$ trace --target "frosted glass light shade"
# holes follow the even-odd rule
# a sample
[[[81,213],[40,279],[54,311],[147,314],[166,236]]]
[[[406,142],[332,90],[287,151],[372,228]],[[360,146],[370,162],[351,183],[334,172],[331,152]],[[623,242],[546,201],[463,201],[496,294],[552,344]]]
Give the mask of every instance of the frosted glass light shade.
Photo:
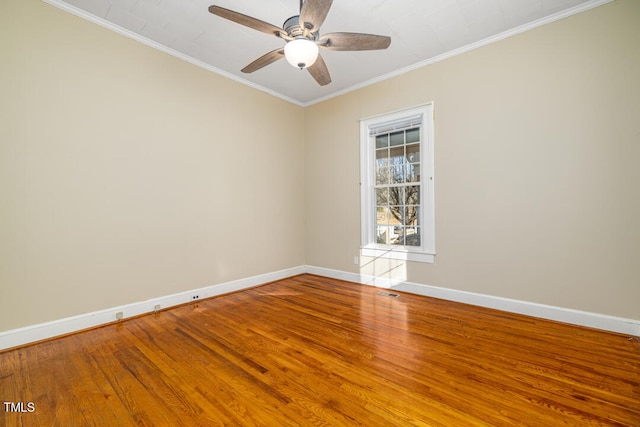
[[[317,58],[319,50],[318,46],[314,43],[306,39],[295,39],[287,43],[284,48],[285,56],[288,62],[293,66],[301,69],[306,68],[314,64]]]

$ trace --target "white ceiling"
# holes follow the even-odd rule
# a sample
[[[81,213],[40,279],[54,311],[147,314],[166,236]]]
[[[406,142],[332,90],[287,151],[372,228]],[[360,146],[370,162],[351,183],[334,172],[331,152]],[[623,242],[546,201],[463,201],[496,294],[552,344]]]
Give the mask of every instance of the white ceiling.
[[[351,52],[321,51],[332,77],[332,83],[321,88],[307,72],[298,70],[281,60],[251,74],[243,74],[239,70],[265,53],[284,45],[283,40],[242,26],[209,13],[208,8],[212,3],[279,26],[289,17],[298,14],[300,0],[44,0],[49,3],[205,68],[232,78],[300,105],[307,105],[407,71],[606,3],[612,0],[334,0],[328,16],[321,28],[320,34],[339,31],[369,33],[391,36],[391,47],[383,51]]]

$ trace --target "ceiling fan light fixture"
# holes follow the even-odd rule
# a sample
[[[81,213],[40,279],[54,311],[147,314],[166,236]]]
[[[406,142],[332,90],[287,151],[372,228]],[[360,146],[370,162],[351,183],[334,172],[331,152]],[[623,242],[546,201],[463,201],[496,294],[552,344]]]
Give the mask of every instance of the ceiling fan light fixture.
[[[320,35],[320,28],[328,14],[332,4],[333,0],[300,0],[300,13],[287,19],[280,28],[267,22],[215,5],[209,7],[209,12],[233,22],[278,38],[286,42],[284,49],[280,48],[268,52],[241,69],[241,73],[252,73],[285,57],[292,66],[301,69],[307,68],[308,72],[320,86],[325,86],[331,83],[331,77],[324,59],[319,53],[319,48],[334,51],[348,51],[379,50],[389,48],[391,37],[371,34],[344,32],[337,32]]]
[[[285,46],[284,49],[285,56],[288,62],[294,67],[302,69],[309,67],[315,63],[319,53],[319,49],[317,44],[305,38],[300,38],[289,41]]]

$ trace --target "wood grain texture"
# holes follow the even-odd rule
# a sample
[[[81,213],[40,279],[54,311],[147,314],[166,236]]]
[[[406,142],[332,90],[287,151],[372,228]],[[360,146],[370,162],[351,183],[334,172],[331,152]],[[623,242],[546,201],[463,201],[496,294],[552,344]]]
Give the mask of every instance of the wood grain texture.
[[[265,54],[248,65],[243,68],[240,72],[247,73],[252,73],[266,66],[271,64],[284,57],[284,48],[279,48]]]
[[[403,293],[397,299],[379,295],[376,288],[310,275],[302,275],[232,294],[225,295],[46,342],[0,353],[0,398],[5,402],[35,402],[35,413],[0,413],[0,426],[128,426],[300,425],[523,426],[640,426],[640,342],[635,338],[472,306]]]
[[[266,22],[243,14],[238,12],[217,6],[213,5],[208,8],[209,12],[213,14],[229,20],[239,24],[276,37],[280,37],[280,33],[284,31],[280,28],[272,24]]]
[[[313,32],[317,32],[323,23],[327,16],[331,7],[333,0],[305,0],[302,6],[299,17],[300,24]]]
[[[321,87],[329,84],[332,80],[329,72],[323,57],[319,54],[314,64],[307,68],[307,69],[311,75]]]
[[[320,39],[321,44],[320,45],[323,49],[338,51],[354,51],[387,49],[390,45],[391,41],[391,37],[377,35],[358,33],[337,32],[323,35]]]

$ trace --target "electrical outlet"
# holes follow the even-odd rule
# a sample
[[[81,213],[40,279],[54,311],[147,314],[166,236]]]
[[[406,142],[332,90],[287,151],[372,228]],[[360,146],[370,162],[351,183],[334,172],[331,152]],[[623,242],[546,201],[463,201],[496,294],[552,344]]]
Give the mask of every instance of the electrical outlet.
[[[356,265],[360,264],[359,263],[359,258],[358,256],[354,256],[353,259],[353,263]]]
[[[155,305],[154,308],[154,312],[156,313],[160,311],[161,307],[161,305],[157,304],[159,305]]]
[[[192,300],[198,300],[200,296],[197,294],[192,296]]]
[[[116,318],[116,320],[122,320],[123,318],[123,312],[117,312],[115,316]]]

